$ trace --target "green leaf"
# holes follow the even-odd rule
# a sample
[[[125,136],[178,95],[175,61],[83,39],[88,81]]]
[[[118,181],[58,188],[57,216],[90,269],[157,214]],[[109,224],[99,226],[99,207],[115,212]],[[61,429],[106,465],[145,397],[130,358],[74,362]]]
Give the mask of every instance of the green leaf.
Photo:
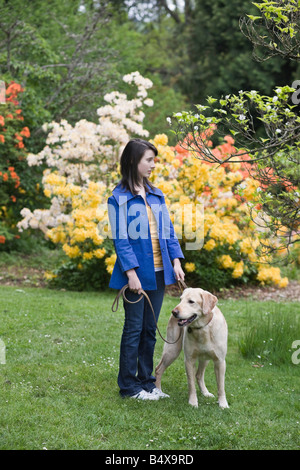
[[[210,96],[207,98],[207,102],[211,105],[215,103],[216,101],[217,103],[217,99],[213,98]]]
[[[247,15],[252,21],[256,21],[257,19],[261,19],[262,17],[261,16]]]

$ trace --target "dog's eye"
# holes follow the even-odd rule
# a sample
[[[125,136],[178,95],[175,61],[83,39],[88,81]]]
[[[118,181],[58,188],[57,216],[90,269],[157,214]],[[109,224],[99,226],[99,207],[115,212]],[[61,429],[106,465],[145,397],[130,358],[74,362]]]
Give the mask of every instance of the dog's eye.
[[[192,304],[196,303],[192,300],[187,301],[191,304]]]

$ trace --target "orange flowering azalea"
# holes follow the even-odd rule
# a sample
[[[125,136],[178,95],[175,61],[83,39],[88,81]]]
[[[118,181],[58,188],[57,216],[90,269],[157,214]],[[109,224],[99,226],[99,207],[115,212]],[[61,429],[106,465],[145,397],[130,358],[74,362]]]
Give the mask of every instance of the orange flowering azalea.
[[[24,127],[21,132],[20,135],[26,137],[26,138],[30,137],[30,131],[28,127]]]
[[[24,91],[24,90],[21,86],[21,85],[15,82],[11,82],[6,91],[6,94],[9,95],[16,95],[20,92]]]
[[[234,143],[234,139],[231,137],[233,136],[227,135],[224,137],[224,139],[229,145],[233,145]]]
[[[180,145],[180,143],[175,146],[176,147],[171,147],[172,150],[175,151],[175,158],[176,158],[180,161],[180,165],[184,164],[183,163],[184,158],[186,158],[189,156],[189,152]]]
[[[14,171],[14,167],[10,167],[7,169],[9,169],[12,180],[13,178],[16,181],[15,186],[15,188],[18,188],[20,185],[20,179],[16,172]]]
[[[24,91],[24,89],[20,85],[14,82],[11,82],[8,87],[6,91],[7,98],[6,99],[7,102],[11,102],[15,104],[18,104],[18,101],[16,100],[17,94]]]
[[[14,82],[6,83],[6,106],[1,106],[0,115],[0,155],[2,150],[3,158],[0,176],[0,187],[7,203],[7,207],[2,206],[0,210],[0,226],[5,220],[5,227],[10,232],[4,234],[1,230],[0,243],[5,244],[0,246],[6,247],[10,242],[13,237],[20,238],[19,236],[15,236],[17,222],[19,218],[20,206],[21,201],[18,195],[25,192],[21,185],[21,178],[23,179],[22,170],[26,164],[25,139],[30,137],[30,129],[25,124],[20,100],[21,94],[24,90],[20,84]],[[5,146],[5,155],[3,150]]]

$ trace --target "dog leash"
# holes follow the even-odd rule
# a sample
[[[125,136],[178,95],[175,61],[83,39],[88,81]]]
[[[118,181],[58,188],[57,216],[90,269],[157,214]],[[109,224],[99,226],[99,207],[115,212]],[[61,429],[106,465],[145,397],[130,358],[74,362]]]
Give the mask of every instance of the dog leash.
[[[177,280],[180,289],[182,294],[183,290],[188,288],[188,287],[183,280],[179,279],[178,278],[178,282]]]
[[[155,324],[160,337],[165,342],[169,344],[174,344],[178,342],[181,337],[182,333],[182,330],[180,330],[180,333],[178,338],[173,342],[171,342],[165,339],[162,335],[159,329],[156,319],[154,310],[151,302],[149,297],[145,291],[142,288],[140,297],[135,301],[129,301],[126,297],[125,292],[129,286],[127,283],[126,285],[121,288],[116,297],[112,305],[112,311],[115,312],[118,310],[120,297],[122,296],[125,302],[132,304],[138,303],[143,297],[144,296],[147,300],[152,311]],[[178,280],[178,284],[181,290],[182,293],[183,289],[187,288],[186,284],[182,280]]]

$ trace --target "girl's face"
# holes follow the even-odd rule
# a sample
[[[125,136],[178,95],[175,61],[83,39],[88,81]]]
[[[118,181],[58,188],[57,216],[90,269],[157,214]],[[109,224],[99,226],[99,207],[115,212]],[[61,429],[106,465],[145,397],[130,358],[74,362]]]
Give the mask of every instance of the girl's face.
[[[143,177],[148,178],[155,167],[155,163],[154,160],[155,156],[154,152],[150,149],[147,149],[144,153],[139,163],[138,164],[137,171],[138,169],[138,175],[139,179],[143,180]]]

